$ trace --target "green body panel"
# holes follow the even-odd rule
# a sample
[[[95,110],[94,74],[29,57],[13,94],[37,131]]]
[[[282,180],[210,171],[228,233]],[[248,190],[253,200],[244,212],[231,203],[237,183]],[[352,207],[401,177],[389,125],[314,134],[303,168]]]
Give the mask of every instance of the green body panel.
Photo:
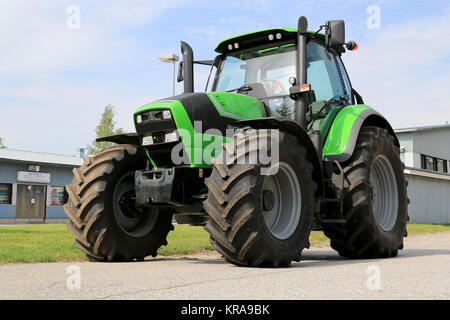
[[[143,111],[154,109],[170,109],[180,137],[183,144],[187,155],[190,161],[190,167],[206,168],[210,167],[211,157],[217,156],[220,149],[214,149],[212,145],[221,146],[222,142],[226,142],[230,139],[221,135],[208,134],[195,132],[194,128],[188,115],[182,103],[178,100],[173,99],[161,100],[142,107],[135,111],[134,115]],[[234,93],[220,92],[208,92],[206,93],[221,116],[237,120],[260,118],[263,116],[261,103],[258,99]],[[154,168],[158,167],[151,158],[151,155],[147,151],[147,154]]]
[[[319,127],[319,131],[321,132],[322,136],[323,137],[324,137],[326,133],[332,125],[336,115],[336,114],[343,108],[339,106],[335,106],[335,107],[331,109],[327,116],[322,120]]]
[[[190,166],[202,168],[210,167],[210,158],[216,156],[220,151],[212,147],[214,143],[219,144],[228,141],[227,137],[216,135],[199,133],[194,131],[194,128],[184,107],[180,101],[176,100],[160,100],[145,106],[137,110],[135,114],[146,110],[155,109],[170,109],[181,139],[190,162]],[[326,117],[321,122],[319,129],[323,136],[328,132],[323,148],[323,156],[329,156],[342,154],[346,148],[355,122],[362,112],[372,108],[367,105],[350,105],[343,108],[337,107],[333,108]],[[219,92],[207,92],[207,94],[221,116],[237,120],[263,118],[263,115],[260,101],[251,97],[233,93]],[[156,169],[157,165],[153,161],[149,153],[147,154],[152,164]]]
[[[323,148],[323,155],[326,156],[334,155],[338,155],[343,153],[346,147],[353,128],[355,122],[358,117],[365,111],[372,108],[366,105],[349,105],[341,110],[333,120],[329,118],[328,123],[324,121],[320,127],[322,134],[326,132],[326,128],[330,124],[329,122],[332,121],[330,129]]]
[[[224,92],[208,92],[206,93],[217,109],[221,116],[230,118],[238,120],[260,118],[263,116],[261,104],[261,101],[252,97],[244,95],[234,93]]]

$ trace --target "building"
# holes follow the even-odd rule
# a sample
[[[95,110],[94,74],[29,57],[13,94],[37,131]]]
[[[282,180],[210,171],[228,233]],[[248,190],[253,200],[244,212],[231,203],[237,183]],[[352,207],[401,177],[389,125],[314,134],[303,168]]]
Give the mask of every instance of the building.
[[[406,178],[409,184],[408,189],[408,194],[410,201],[409,209],[410,221],[414,222],[440,224],[450,224],[450,125],[440,125],[438,126],[431,126],[400,129],[395,130],[401,146],[401,158],[406,167],[405,170]]]
[[[56,222],[67,217],[62,206],[67,196],[64,186],[72,182],[73,176],[72,169],[83,164],[82,153],[84,153],[82,148],[77,156],[68,156],[35,152],[7,149],[0,149],[0,223],[21,223],[46,222]]]

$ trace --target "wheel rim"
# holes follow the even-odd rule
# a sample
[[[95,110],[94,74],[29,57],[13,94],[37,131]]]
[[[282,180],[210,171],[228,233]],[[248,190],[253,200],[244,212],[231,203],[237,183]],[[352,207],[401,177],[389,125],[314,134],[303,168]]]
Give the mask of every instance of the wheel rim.
[[[151,210],[145,210],[137,208],[135,200],[134,172],[130,172],[123,176],[116,185],[113,197],[113,211],[116,221],[122,230],[129,235],[135,237],[141,237],[147,235],[154,227],[158,217],[158,213]]]
[[[264,178],[263,189],[262,205],[265,222],[269,230],[275,238],[282,240],[289,238],[295,231],[300,220],[301,212],[301,191],[299,182],[296,173],[288,163],[278,163],[279,167],[278,172],[274,175],[269,175]]]
[[[390,161],[383,155],[378,155],[374,160],[371,170],[370,179],[370,197],[374,214],[378,224],[383,231],[391,231],[394,227],[397,219],[398,211],[398,191],[396,178]]]

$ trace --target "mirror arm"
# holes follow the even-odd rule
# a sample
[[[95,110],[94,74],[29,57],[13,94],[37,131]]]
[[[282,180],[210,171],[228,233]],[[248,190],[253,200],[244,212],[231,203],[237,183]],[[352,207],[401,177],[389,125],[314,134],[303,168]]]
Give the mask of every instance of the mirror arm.
[[[321,25],[319,29],[315,32],[307,39],[307,43],[308,43],[321,31],[328,26],[324,25]]]
[[[194,64],[206,65],[210,66],[213,65],[214,61],[215,60],[203,60],[199,61],[193,61]]]

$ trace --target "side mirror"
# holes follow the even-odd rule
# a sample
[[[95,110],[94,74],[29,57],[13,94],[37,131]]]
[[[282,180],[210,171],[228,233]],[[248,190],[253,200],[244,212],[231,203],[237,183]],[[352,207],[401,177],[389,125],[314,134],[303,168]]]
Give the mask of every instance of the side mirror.
[[[179,64],[177,76],[177,82],[179,82],[183,81],[184,78],[183,73],[183,61],[179,62]]]
[[[189,44],[183,41],[181,41],[181,50],[183,57],[182,70],[182,76],[184,84],[184,93],[190,93],[194,92],[194,76],[193,72],[194,56],[193,51]]]
[[[342,20],[333,20],[331,21],[327,21],[326,25],[325,42],[326,46],[328,47],[332,47],[341,46],[345,44],[345,22]]]

